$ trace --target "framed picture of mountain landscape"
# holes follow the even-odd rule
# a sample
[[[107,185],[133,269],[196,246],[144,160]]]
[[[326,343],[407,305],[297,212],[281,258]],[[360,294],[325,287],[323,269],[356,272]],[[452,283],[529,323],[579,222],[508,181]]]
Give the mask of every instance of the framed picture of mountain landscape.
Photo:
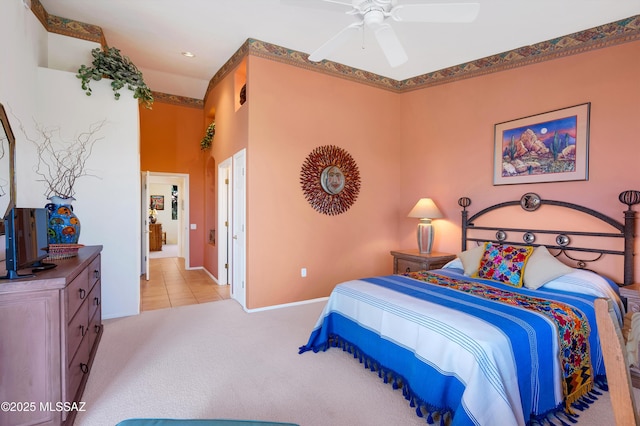
[[[590,103],[578,105],[496,124],[494,131],[494,166],[493,185],[500,185],[583,180],[588,180],[588,163]]]

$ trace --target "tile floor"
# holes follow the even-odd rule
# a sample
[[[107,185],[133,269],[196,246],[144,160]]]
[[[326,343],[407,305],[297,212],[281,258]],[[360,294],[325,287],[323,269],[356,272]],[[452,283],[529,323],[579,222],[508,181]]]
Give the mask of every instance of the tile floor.
[[[150,259],[150,278],[149,282],[142,276],[140,280],[141,302],[141,311],[146,311],[221,300],[230,299],[230,285],[218,285],[204,270],[185,270],[184,265],[184,258],[174,257],[172,258],[164,258]]]

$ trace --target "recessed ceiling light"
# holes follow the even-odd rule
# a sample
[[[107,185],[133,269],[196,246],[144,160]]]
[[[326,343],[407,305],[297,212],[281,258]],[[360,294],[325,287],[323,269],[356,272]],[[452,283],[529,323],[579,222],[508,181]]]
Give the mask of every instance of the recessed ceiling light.
[[[182,55],[186,57],[192,58],[196,56],[194,53],[188,51],[184,51],[183,53],[182,51]]]

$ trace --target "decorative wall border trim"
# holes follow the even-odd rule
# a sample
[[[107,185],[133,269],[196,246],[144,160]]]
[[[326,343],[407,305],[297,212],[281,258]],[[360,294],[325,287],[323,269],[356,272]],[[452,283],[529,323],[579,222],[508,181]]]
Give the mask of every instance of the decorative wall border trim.
[[[203,101],[171,95],[158,96],[157,100],[175,104],[195,107],[199,102],[206,103],[206,98],[211,89],[235,68],[242,60],[251,55],[268,59],[383,89],[401,93],[502,71],[629,42],[640,40],[640,14],[628,18],[582,31],[472,61],[400,81],[330,61],[312,62],[308,60],[308,54],[250,38],[241,46],[210,80]],[[32,0],[32,10],[48,31],[72,37],[98,42],[103,46],[108,46],[100,27],[50,15],[46,11],[39,0]]]
[[[307,54],[249,38],[245,43],[249,48],[249,54],[270,59],[291,65],[351,80],[399,93],[415,90],[519,67],[633,41],[640,40],[640,14],[622,20],[505,52],[400,81],[388,78],[326,60],[318,63],[310,62]],[[218,82],[212,79],[212,83]]]
[[[560,37],[476,60],[412,78],[400,82],[399,91],[404,92],[497,72],[577,54],[602,48],[634,41],[640,40],[640,14],[622,20]]]
[[[99,43],[104,48],[108,46],[101,27],[51,15],[47,13],[39,0],[32,0],[31,5],[31,10],[48,32]],[[181,106],[203,109],[203,100],[157,92],[152,92],[154,98],[154,102],[159,102]]]
[[[108,46],[101,27],[51,15],[43,7],[39,0],[31,0],[31,10],[48,32],[54,33],[99,43],[104,47]]]
[[[186,97],[175,95],[168,94],[160,92],[152,91],[154,102],[158,102],[180,106],[195,108],[199,109],[203,109],[204,105],[203,100]]]
[[[206,103],[207,97],[213,88],[217,84],[237,66],[241,63],[244,58],[248,55],[249,51],[249,39],[243,43],[240,47],[231,57],[216,73],[209,82],[205,95],[204,100],[205,105]]]

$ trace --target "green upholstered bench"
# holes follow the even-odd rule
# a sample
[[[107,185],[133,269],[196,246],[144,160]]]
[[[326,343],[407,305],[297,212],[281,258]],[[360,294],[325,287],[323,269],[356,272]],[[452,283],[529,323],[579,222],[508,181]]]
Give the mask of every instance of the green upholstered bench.
[[[293,423],[271,422],[267,421],[247,420],[217,419],[146,419],[141,418],[137,419],[130,419],[119,422],[116,426],[300,426]]]

